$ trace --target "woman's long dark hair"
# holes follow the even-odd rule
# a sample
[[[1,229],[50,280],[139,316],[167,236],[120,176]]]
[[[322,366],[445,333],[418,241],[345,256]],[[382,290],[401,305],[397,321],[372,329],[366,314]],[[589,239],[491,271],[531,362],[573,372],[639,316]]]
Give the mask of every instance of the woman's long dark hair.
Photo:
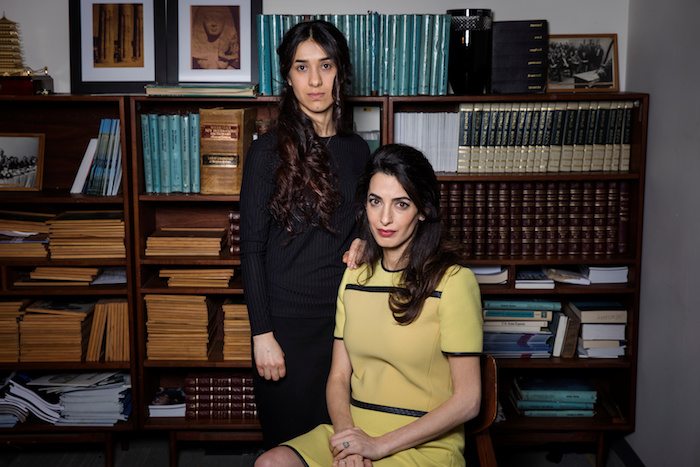
[[[307,225],[318,225],[332,232],[331,219],[333,213],[341,202],[335,178],[329,167],[329,154],[326,145],[315,132],[312,121],[302,111],[287,78],[291,68],[297,48],[302,42],[311,39],[325,51],[335,64],[337,72],[333,88],[333,120],[337,134],[345,133],[343,125],[344,106],[346,91],[352,73],[347,42],[342,33],[329,22],[318,20],[297,24],[285,34],[277,52],[279,56],[281,77],[283,83],[277,128],[280,165],[276,173],[276,190],[270,201],[270,208],[274,217],[292,235],[299,233]]]
[[[425,218],[417,223],[415,233],[404,252],[403,259],[408,263],[401,276],[401,287],[393,289],[390,295],[389,302],[394,318],[399,324],[406,325],[417,319],[425,301],[435,290],[439,282],[448,268],[460,262],[455,247],[445,239],[440,219],[439,192],[439,185],[431,164],[421,152],[409,146],[397,144],[389,144],[381,147],[374,153],[360,182],[357,189],[358,219],[362,237],[366,242],[365,258],[369,269],[369,278],[373,273],[373,267],[382,256],[382,249],[373,238],[367,218],[366,206],[370,180],[376,173],[383,173],[395,177],[415,204],[419,214]]]

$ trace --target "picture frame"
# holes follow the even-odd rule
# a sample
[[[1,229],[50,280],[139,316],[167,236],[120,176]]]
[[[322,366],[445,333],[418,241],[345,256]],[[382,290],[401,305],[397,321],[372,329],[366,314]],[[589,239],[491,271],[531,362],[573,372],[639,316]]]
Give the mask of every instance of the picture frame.
[[[45,135],[41,133],[0,133],[0,190],[9,191],[40,191],[42,187]]]
[[[614,92],[619,91],[618,55],[617,44],[617,34],[571,34],[549,35],[547,92]]]
[[[69,0],[71,93],[76,94],[124,93],[144,93],[144,85],[164,81],[166,77],[166,26],[164,21],[166,0],[115,0],[112,4],[102,0]]]
[[[256,83],[258,78],[257,61],[257,44],[256,15],[262,14],[262,0],[167,0],[168,26],[167,79],[169,83],[185,83],[189,82],[206,83]],[[210,20],[213,26],[207,30],[204,26],[204,19]]]

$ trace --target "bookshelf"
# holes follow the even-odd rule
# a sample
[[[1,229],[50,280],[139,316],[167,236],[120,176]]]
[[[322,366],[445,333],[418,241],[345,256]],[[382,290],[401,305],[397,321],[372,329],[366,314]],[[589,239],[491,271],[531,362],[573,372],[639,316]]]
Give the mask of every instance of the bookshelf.
[[[22,257],[0,258],[0,300],[79,299],[95,300],[104,299],[117,299],[133,303],[131,239],[131,200],[127,188],[115,196],[95,196],[69,193],[89,139],[97,137],[101,119],[107,118],[118,119],[121,123],[122,187],[128,187],[130,171],[126,155],[128,111],[127,100],[124,96],[81,96],[54,95],[50,96],[0,96],[0,133],[40,133],[45,135],[42,189],[37,191],[0,191],[0,204],[3,210],[57,214],[67,211],[93,211],[100,210],[123,211],[126,255],[122,258],[85,258],[67,259]],[[19,423],[13,428],[0,430],[0,439],[12,443],[27,443],[48,442],[53,443],[76,442],[102,443],[106,450],[106,465],[112,465],[112,445],[114,435],[133,431],[137,426],[138,411],[133,411],[128,420],[111,427],[59,427],[38,421]],[[13,284],[17,279],[26,277],[31,270],[37,266],[54,267],[120,267],[126,269],[127,284],[75,287],[18,287]],[[84,354],[81,361],[26,361],[0,362],[0,369],[4,372],[21,371],[36,375],[63,372],[123,371],[130,373],[133,382],[137,380],[135,360],[86,362]],[[132,316],[129,312],[128,326],[130,336],[134,335]],[[133,356],[134,352],[130,341],[128,345]]]
[[[629,189],[629,220],[624,237],[626,249],[606,254],[595,254],[591,248],[587,253],[541,249],[540,254],[519,252],[513,255],[509,249],[476,252],[472,238],[459,240],[473,252],[469,264],[501,266],[508,269],[508,280],[506,284],[480,286],[483,298],[539,298],[561,300],[613,299],[624,303],[628,311],[626,334],[626,354],[623,358],[599,359],[569,358],[498,358],[499,378],[499,399],[503,405],[506,419],[491,426],[496,449],[507,446],[539,445],[550,443],[587,443],[596,445],[597,465],[604,465],[607,446],[611,439],[634,431],[637,368],[641,251],[648,101],[648,95],[633,93],[596,93],[495,96],[389,97],[387,101],[387,127],[393,129],[397,113],[435,112],[458,112],[461,104],[550,104],[574,102],[595,103],[605,101],[618,101],[632,104],[629,171],[528,172],[440,173],[438,177],[447,191],[451,186],[484,185],[512,186],[526,184],[592,185],[599,183],[614,185],[625,184]],[[508,395],[513,379],[519,375],[538,376],[571,376],[588,378],[598,385],[601,401],[593,418],[530,418],[517,415],[509,406]],[[527,290],[514,288],[515,272],[520,268],[531,266],[563,267],[580,265],[625,266],[629,268],[628,284],[600,284],[582,287],[556,283],[553,290]],[[559,214],[543,203],[542,212],[556,220]],[[484,229],[485,236],[497,229],[494,223]],[[395,142],[393,133],[388,131],[388,142]],[[495,241],[492,236],[485,241]]]

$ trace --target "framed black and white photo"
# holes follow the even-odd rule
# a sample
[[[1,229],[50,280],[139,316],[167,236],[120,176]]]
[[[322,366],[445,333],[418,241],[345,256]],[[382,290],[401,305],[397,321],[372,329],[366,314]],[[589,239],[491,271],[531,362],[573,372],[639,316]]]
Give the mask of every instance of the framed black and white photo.
[[[548,70],[548,79],[547,88],[548,92],[588,92],[619,91],[617,40],[617,34],[579,34],[575,35],[549,35]]]
[[[172,83],[181,82],[208,82],[251,83],[257,81],[257,57],[255,16],[262,13],[262,0],[168,0],[168,81]]]
[[[164,81],[166,75],[165,50],[166,31],[165,16],[165,0],[122,0],[112,3],[101,0],[69,0],[71,64],[71,92],[75,94],[92,93],[144,92],[144,85]]]
[[[45,135],[40,133],[0,133],[0,190],[18,191],[25,190],[41,191],[42,185],[44,147]]]

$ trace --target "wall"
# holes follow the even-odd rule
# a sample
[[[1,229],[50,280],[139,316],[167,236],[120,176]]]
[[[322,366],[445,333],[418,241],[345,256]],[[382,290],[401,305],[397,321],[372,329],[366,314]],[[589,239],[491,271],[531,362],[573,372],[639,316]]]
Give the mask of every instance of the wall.
[[[624,89],[626,64],[628,0],[531,0],[515,2],[511,0],[472,1],[438,0],[427,2],[423,0],[410,0],[396,1],[356,0],[352,2],[337,0],[303,0],[299,1],[277,0],[263,0],[263,12],[269,13],[360,13],[373,9],[381,13],[442,13],[451,8],[477,7],[492,8],[496,20],[531,19],[548,19],[551,33],[618,33],[621,83]],[[48,66],[53,79],[56,92],[70,92],[68,0],[0,0],[0,7],[6,14],[7,18],[20,24],[26,65],[33,68]]]
[[[700,406],[696,403],[700,388],[700,370],[697,359],[700,354],[700,304],[696,273],[700,260],[700,204],[700,153],[700,95],[697,91],[697,78],[700,74],[698,57],[700,4],[696,1],[670,0],[661,4],[655,0],[637,0],[630,2],[628,68],[628,88],[650,93],[650,113],[648,143],[641,307],[639,373],[637,396],[637,431],[626,439],[646,465],[700,466]]]

